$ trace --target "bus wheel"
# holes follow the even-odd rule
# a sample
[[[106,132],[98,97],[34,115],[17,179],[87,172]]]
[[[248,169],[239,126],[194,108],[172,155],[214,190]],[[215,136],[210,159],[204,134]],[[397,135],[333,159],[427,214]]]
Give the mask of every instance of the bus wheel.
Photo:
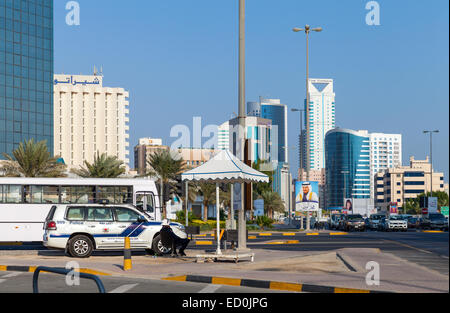
[[[82,258],[86,258],[90,257],[93,251],[93,244],[90,238],[84,235],[75,235],[69,242],[69,252],[72,257]]]

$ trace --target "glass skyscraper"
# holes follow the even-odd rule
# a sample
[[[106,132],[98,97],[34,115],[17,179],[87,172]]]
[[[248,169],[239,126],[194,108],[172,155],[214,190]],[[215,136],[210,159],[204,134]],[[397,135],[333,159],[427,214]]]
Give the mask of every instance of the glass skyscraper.
[[[371,178],[370,171],[370,137],[367,131],[356,131],[345,129],[336,128],[327,132],[325,140],[326,178],[326,202],[327,207],[340,207],[344,205],[344,199],[348,198],[357,199],[370,199]]]
[[[36,141],[46,140],[48,149],[53,155],[53,0],[0,0],[0,159],[2,151],[10,154],[21,142],[32,138]]]

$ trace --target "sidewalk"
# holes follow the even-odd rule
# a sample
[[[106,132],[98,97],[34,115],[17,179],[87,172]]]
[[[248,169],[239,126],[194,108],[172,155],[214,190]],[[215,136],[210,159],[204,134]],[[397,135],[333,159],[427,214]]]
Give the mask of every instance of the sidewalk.
[[[229,262],[195,263],[195,256],[203,251],[187,250],[188,257],[184,258],[153,257],[144,255],[132,256],[132,270],[126,272],[122,270],[123,258],[119,253],[94,256],[88,259],[75,259],[67,257],[57,251],[41,252],[39,256],[33,255],[12,256],[0,255],[0,267],[5,265],[26,266],[37,266],[41,265],[57,267],[64,267],[68,261],[77,261],[81,268],[86,268],[116,276],[155,279],[188,275],[195,275],[242,279],[248,279],[303,284],[382,291],[405,292],[449,292],[449,281],[448,277],[398,258],[390,254],[382,253],[377,249],[359,249],[347,248],[329,252],[283,251],[256,249],[252,250],[255,255],[255,262],[240,262],[236,264]],[[380,266],[380,286],[367,286],[366,281],[366,264],[370,261],[376,261]],[[290,266],[296,258],[306,266]],[[333,260],[332,253],[338,254],[345,262],[339,261],[340,257]]]

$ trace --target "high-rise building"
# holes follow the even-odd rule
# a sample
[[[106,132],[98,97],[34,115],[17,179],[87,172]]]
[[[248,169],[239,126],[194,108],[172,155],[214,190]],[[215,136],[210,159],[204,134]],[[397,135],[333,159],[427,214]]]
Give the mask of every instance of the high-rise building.
[[[325,137],[328,131],[335,128],[335,94],[333,88],[333,79],[309,79],[309,96],[310,104],[305,104],[304,111],[304,119],[305,131],[301,137],[300,144],[302,153],[301,156],[304,169],[313,170],[319,170],[325,167]],[[309,143],[309,154],[307,151],[308,141]]]
[[[287,105],[281,103],[280,99],[265,99],[260,96],[260,113],[262,118],[272,120],[272,128],[274,131],[274,136],[278,135],[277,136],[277,145],[278,157],[277,161],[281,163],[288,163],[288,157],[289,153],[288,148],[287,109]]]
[[[36,141],[46,140],[49,152],[53,153],[53,21],[53,0],[30,0],[26,1],[16,0],[1,0],[0,5],[0,159],[3,151],[10,154],[21,142],[32,138]]]
[[[229,132],[230,134],[229,127],[229,122],[227,121],[218,127],[218,131],[217,136],[218,140],[217,145],[217,149],[220,150],[229,150]]]
[[[380,171],[387,170],[385,169],[401,166],[402,164],[402,134],[397,134],[371,133],[370,136],[371,165],[371,178]],[[372,178],[371,198],[375,198],[375,188],[373,183],[374,181]]]
[[[271,153],[272,149],[271,144],[272,125],[270,120],[254,116],[248,116],[246,119],[246,137],[249,141],[249,159],[253,162],[257,162],[258,160],[268,162],[277,156]],[[230,151],[235,155],[239,155],[239,151],[237,151],[238,144],[237,142],[238,138],[239,118],[234,118],[229,121],[229,133]]]
[[[393,168],[389,168],[379,172],[374,177],[374,182],[376,189],[376,199],[375,204],[378,209],[382,211],[388,211],[390,205],[393,204],[399,208],[403,208],[407,200],[416,198],[419,194],[431,191],[431,166],[428,157],[424,160],[417,160],[413,157],[410,157],[410,162],[409,166],[397,166]],[[444,177],[443,173],[433,171],[433,176],[432,180],[433,186],[433,192],[440,191],[445,191]]]
[[[370,134],[366,131],[355,131],[347,129],[336,128],[327,132],[325,139],[326,178],[326,207],[342,207],[344,204],[344,199],[350,198],[355,199],[370,199],[371,176],[370,169]]]
[[[54,153],[61,156],[69,167],[76,167],[83,166],[85,161],[92,163],[96,153],[105,153],[110,156],[116,156],[125,163],[128,172],[129,168],[129,111],[128,92],[122,88],[103,87],[103,75],[55,75],[54,84]]]

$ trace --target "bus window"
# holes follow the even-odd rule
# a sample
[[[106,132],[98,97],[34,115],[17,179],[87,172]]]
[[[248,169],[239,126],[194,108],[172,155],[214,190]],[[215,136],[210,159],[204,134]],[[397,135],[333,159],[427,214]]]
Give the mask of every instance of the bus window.
[[[21,203],[22,201],[22,186],[20,185],[4,185],[3,188],[4,199],[6,203]]]
[[[109,200],[109,203],[115,203],[114,198],[114,187],[104,186],[98,186],[97,191],[97,200],[101,200],[105,199]]]
[[[86,204],[95,202],[95,187],[91,186],[62,186],[61,189],[61,202],[64,204]]]
[[[122,204],[127,203],[131,203],[133,202],[132,195],[132,187],[130,186],[123,186],[121,187],[115,187],[115,201],[114,203]]]

